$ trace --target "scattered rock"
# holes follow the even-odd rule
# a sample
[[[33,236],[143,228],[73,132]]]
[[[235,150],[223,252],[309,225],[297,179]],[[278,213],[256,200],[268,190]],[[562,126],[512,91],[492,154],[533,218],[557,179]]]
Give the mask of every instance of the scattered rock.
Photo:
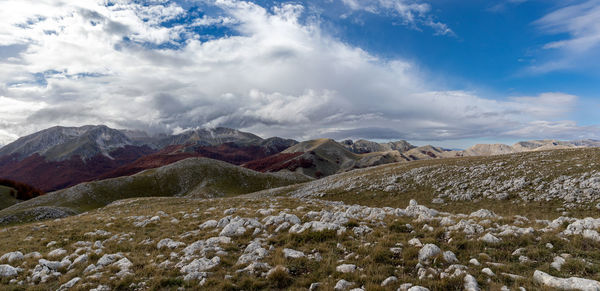
[[[480,289],[478,284],[474,276],[467,274],[464,278],[464,287],[465,291],[480,291]]]
[[[433,244],[425,244],[421,249],[418,256],[419,262],[424,263],[428,261],[432,258],[437,256],[441,254],[441,249],[437,246]]]
[[[495,273],[489,268],[484,268],[480,271],[483,273],[491,277],[495,276]]]
[[[357,270],[356,265],[352,264],[343,264],[338,266],[337,265],[336,270],[337,272],[346,273],[351,273]]]
[[[556,256],[553,261],[550,265],[553,268],[559,271],[560,271],[562,266],[566,261],[565,259],[559,256]]]
[[[382,288],[383,287],[387,286],[398,282],[398,278],[394,276],[391,276],[387,278],[381,283]]]
[[[18,275],[19,271],[18,269],[13,267],[9,265],[3,264],[5,265],[0,265],[0,278],[14,277]]]
[[[173,241],[172,239],[168,238],[164,239],[163,239],[158,242],[157,247],[159,250],[165,248],[174,249],[185,246],[185,243],[177,241]]]
[[[444,252],[443,253],[443,257],[446,262],[451,264],[459,262],[455,254],[451,251],[446,251]]]
[[[10,252],[5,254],[0,257],[0,262],[7,262],[10,264],[18,261],[22,261],[24,259],[24,255],[20,251],[16,251],[14,252]]]
[[[535,270],[533,277],[534,281],[539,283],[548,287],[565,290],[600,290],[600,282],[593,280],[581,278],[573,277],[567,278],[563,278],[555,277],[541,271]]]
[[[353,286],[355,284],[352,282],[350,282],[343,279],[340,279],[336,284],[334,288],[334,290],[337,290],[342,291],[347,290]]]
[[[489,233],[488,233],[479,239],[480,240],[487,243],[494,244],[501,242],[501,239],[500,239]]]
[[[293,258],[295,259],[305,257],[305,255],[303,252],[294,250],[292,249],[284,248],[283,251],[285,258]]]
[[[75,286],[81,279],[80,277],[76,277],[61,285],[57,290],[57,291],[61,291],[68,290]]]

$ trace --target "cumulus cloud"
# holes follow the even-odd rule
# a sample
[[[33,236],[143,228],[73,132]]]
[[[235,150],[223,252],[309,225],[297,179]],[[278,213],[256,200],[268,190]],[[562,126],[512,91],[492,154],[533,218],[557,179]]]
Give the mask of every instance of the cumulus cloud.
[[[384,60],[360,48],[344,43],[321,28],[318,23],[299,16],[307,12],[301,4],[280,4],[274,7],[263,7],[252,2],[231,0],[201,1],[207,10],[202,16],[192,15],[175,3],[167,1],[149,1],[143,4],[126,0],[85,0],[68,4],[58,1],[9,0],[2,2],[0,12],[0,46],[13,46],[0,61],[0,143],[12,140],[17,136],[58,124],[66,125],[103,124],[118,128],[136,128],[154,131],[179,131],[186,128],[225,126],[251,131],[264,136],[276,135],[301,139],[329,136],[341,138],[345,136],[392,139],[444,140],[465,138],[510,136],[527,137],[536,128],[547,128],[549,124],[567,116],[578,97],[560,93],[547,93],[536,96],[507,98],[499,100],[482,98],[476,92],[450,91],[431,85],[413,62],[401,59]],[[226,28],[232,33],[206,40],[197,29],[205,26]],[[575,136],[590,129],[572,124],[561,128]],[[407,9],[416,17],[429,11],[428,5]],[[375,1],[399,9],[403,1]],[[549,135],[558,131],[545,131]]]

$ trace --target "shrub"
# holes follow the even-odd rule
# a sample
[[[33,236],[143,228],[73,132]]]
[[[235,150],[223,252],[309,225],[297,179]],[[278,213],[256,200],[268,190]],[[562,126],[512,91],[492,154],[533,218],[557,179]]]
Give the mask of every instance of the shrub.
[[[27,184],[7,179],[0,179],[0,185],[12,188],[15,190],[10,193],[14,198],[21,200],[28,200],[45,194],[43,191],[36,188]]]

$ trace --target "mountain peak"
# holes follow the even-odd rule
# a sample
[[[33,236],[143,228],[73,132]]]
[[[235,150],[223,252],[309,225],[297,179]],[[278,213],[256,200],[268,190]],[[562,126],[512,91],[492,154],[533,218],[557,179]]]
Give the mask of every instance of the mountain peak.
[[[85,159],[99,153],[107,154],[112,149],[132,144],[132,141],[124,134],[118,130],[110,128],[104,125],[87,125],[79,127],[71,127],[55,126],[20,138],[16,141],[0,149],[0,156],[12,155],[19,159],[25,158],[34,154],[38,154],[45,157],[49,160],[64,160],[69,158],[74,155],[79,155]]]

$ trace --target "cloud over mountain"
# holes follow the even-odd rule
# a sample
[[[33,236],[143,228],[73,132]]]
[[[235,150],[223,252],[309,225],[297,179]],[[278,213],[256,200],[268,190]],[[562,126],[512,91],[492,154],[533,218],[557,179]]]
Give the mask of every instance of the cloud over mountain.
[[[359,135],[375,128],[368,138],[455,139],[494,136],[515,136],[545,128],[554,122],[566,120],[578,97],[561,93],[541,93],[537,96],[489,99],[472,92],[443,88],[432,82],[416,63],[408,59],[386,59],[343,41],[322,26],[317,17],[309,17],[313,11],[300,4],[283,3],[273,7],[264,7],[253,2],[229,0],[198,1],[198,9],[185,9],[178,3],[167,1],[79,1],[69,4],[58,1],[9,0],[2,2],[0,12],[0,100],[4,106],[0,107],[0,143],[12,140],[17,136],[56,124],[75,125],[100,123],[119,128],[136,128],[155,131],[174,131],[201,126],[223,126],[239,128],[265,135],[276,135],[305,139],[326,135]],[[398,6],[408,1],[360,1],[353,9],[373,7],[395,9],[405,21],[417,16],[422,26],[427,19],[433,20],[429,4]],[[565,138],[581,135],[584,130],[588,137],[599,137],[598,130],[572,124],[557,131]]]

